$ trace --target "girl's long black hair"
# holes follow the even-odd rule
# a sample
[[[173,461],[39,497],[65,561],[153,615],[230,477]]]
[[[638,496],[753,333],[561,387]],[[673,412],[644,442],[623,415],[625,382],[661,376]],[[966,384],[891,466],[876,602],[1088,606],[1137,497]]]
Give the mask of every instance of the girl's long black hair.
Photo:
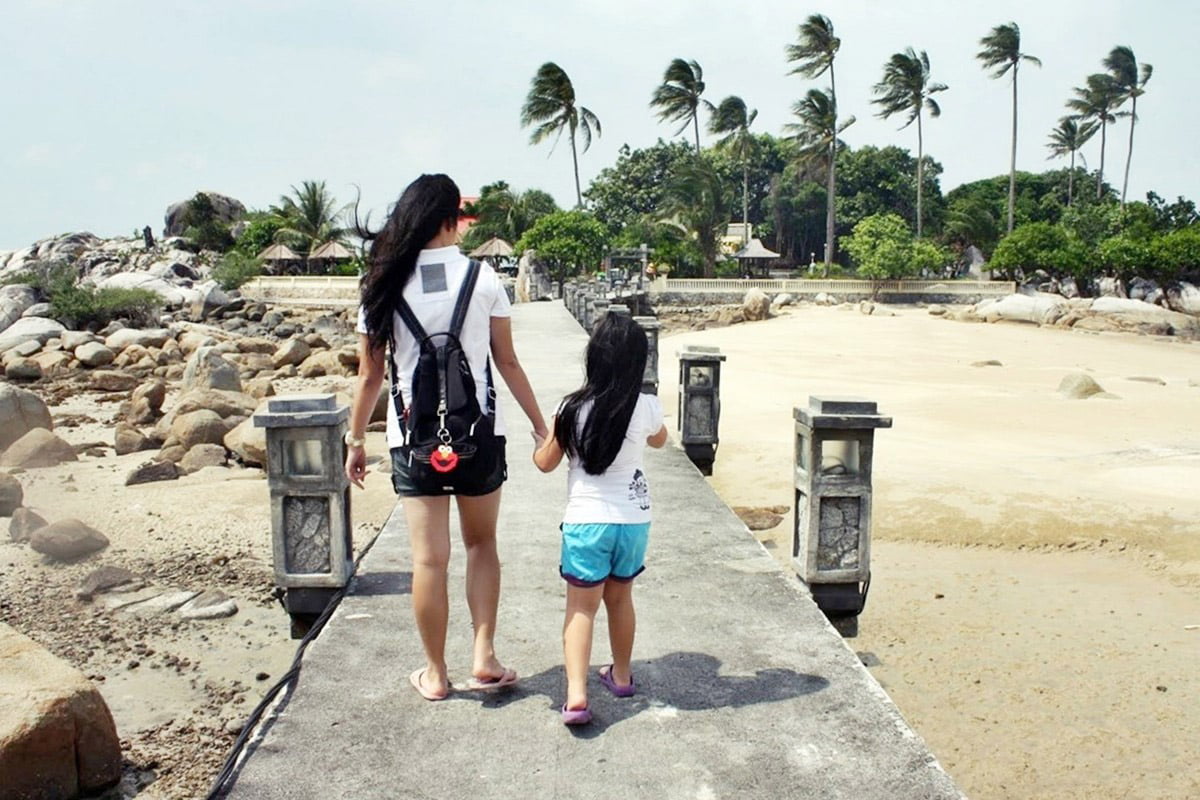
[[[393,315],[397,301],[405,285],[414,273],[419,252],[448,222],[457,223],[461,197],[457,185],[445,174],[424,174],[406,188],[393,207],[381,231],[371,232],[355,218],[355,232],[370,243],[367,269],[360,283],[361,298],[369,341],[373,350],[385,347],[392,337]]]
[[[630,317],[607,313],[593,332],[586,350],[586,380],[582,387],[566,397],[557,417],[554,435],[566,453],[578,456],[588,474],[600,475],[613,463],[621,448],[640,393],[648,352],[648,341],[644,332]],[[588,401],[594,403],[581,429],[577,423],[581,408]]]

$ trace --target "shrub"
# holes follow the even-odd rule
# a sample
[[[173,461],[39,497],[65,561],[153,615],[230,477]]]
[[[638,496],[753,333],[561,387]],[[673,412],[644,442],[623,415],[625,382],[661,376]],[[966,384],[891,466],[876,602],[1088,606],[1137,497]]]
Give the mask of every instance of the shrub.
[[[1194,224],[1188,227],[1177,230],[1155,239],[1150,247],[1152,277],[1162,283],[1167,283],[1190,277],[1194,278],[1200,274],[1200,224]]]
[[[256,212],[247,218],[245,226],[237,241],[235,248],[248,257],[253,258],[273,243],[279,230],[285,227],[285,222],[278,217],[269,213],[261,212]]]
[[[841,241],[841,248],[853,258],[860,276],[873,280],[900,278],[913,273],[915,264],[913,238],[906,222],[896,214],[887,213],[868,216],[855,225],[852,234]]]
[[[1068,276],[1085,277],[1089,269],[1089,255],[1085,246],[1061,225],[1042,222],[1037,222],[1020,226],[1001,240],[985,269],[999,271],[1009,279],[1015,279],[1020,275],[1028,275],[1038,270],[1059,278]]]
[[[102,327],[117,319],[124,319],[136,326],[152,325],[162,306],[162,298],[149,290],[110,288],[98,289],[76,286],[65,288],[58,286],[50,292],[51,314],[57,320],[70,322],[73,327],[82,328]]]
[[[1127,235],[1120,235],[1103,240],[1097,250],[1099,265],[1107,272],[1121,278],[1129,278],[1145,274],[1151,263],[1150,246],[1145,242]]]
[[[262,274],[263,270],[262,263],[256,258],[246,255],[239,251],[232,251],[223,255],[218,263],[213,269],[211,275],[221,288],[227,291],[237,289],[248,281]]]
[[[911,270],[912,274],[942,276],[954,259],[952,255],[947,249],[927,240],[921,239],[913,243],[912,265]]]
[[[210,198],[202,192],[198,192],[188,203],[183,215],[183,222],[185,226],[184,237],[200,249],[224,252],[233,246],[233,240],[228,227],[219,220]]]

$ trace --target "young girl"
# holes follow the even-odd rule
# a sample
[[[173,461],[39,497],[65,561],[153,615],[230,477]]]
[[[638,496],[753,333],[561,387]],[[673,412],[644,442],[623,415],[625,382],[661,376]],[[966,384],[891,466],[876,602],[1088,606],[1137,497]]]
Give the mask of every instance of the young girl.
[[[650,524],[650,497],[643,465],[643,446],[661,447],[668,438],[658,397],[640,393],[648,347],[646,334],[628,317],[610,314],[596,327],[586,350],[586,381],[582,387],[565,398],[551,427],[553,435],[539,442],[533,461],[544,473],[555,469],[565,454],[569,458],[568,501],[563,520],[560,572],[568,584],[563,638],[568,690],[560,715],[567,725],[587,724],[592,717],[587,698],[587,682],[595,614],[602,599],[607,611],[612,663],[599,669],[599,681],[616,697],[630,697],[637,691],[630,664],[636,621],[632,598],[632,580],[642,572]]]

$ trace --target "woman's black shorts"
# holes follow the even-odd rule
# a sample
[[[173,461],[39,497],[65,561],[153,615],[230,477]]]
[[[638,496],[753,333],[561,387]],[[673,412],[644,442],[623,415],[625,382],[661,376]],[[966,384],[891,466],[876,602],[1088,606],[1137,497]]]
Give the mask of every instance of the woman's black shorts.
[[[402,457],[400,448],[391,448],[392,472],[392,482],[396,494],[401,497],[436,496],[451,494],[470,496],[480,496],[489,494],[501,487],[507,476],[506,453],[506,437],[496,436],[497,452],[496,468],[479,485],[466,489],[460,488],[456,491],[433,492],[418,490],[412,483],[408,474],[408,463],[406,458]]]

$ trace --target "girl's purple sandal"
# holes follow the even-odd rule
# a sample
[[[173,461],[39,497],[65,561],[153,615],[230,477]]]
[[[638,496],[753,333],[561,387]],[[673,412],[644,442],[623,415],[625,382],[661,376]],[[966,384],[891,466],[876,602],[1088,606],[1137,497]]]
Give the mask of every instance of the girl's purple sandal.
[[[565,703],[561,709],[561,717],[564,724],[569,726],[582,725],[592,722],[592,714],[589,706],[582,709],[568,709]]]
[[[629,685],[623,686],[616,684],[612,677],[612,666],[611,664],[601,668],[598,672],[599,679],[603,686],[615,697],[624,698],[633,696],[636,692],[636,685],[631,672]]]

